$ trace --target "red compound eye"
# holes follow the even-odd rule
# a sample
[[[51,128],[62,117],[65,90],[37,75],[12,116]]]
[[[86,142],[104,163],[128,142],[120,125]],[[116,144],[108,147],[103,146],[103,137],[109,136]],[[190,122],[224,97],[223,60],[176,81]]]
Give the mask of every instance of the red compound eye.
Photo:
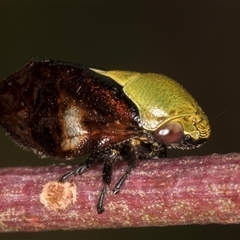
[[[155,139],[159,142],[166,143],[166,144],[177,143],[181,141],[184,137],[184,134],[183,129],[180,123],[176,122],[170,122],[166,124],[157,129],[154,133],[154,135]]]

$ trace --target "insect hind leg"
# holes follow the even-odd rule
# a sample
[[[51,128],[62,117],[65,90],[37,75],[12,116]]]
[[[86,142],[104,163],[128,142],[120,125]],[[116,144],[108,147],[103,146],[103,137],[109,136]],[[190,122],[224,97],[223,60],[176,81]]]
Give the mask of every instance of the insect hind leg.
[[[80,164],[79,166],[71,171],[68,172],[62,176],[61,177],[59,180],[61,182],[65,182],[67,180],[72,176],[80,175],[88,169],[93,165],[103,159],[104,156],[103,153],[93,153],[95,154],[91,154],[85,162],[85,163]]]

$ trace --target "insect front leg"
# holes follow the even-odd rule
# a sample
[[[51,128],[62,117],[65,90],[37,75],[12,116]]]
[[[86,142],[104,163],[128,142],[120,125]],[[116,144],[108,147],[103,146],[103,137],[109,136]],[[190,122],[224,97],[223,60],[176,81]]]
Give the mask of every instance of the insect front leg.
[[[124,145],[121,153],[127,161],[129,167],[118,181],[115,186],[113,190],[114,195],[115,194],[119,193],[120,190],[123,184],[128,176],[131,172],[133,168],[135,168],[137,159],[145,159],[153,156],[155,152],[159,150],[159,152],[162,151],[162,155],[166,154],[166,148],[164,147],[160,149],[159,148],[155,149],[155,148],[152,144],[143,142],[143,141],[136,139],[132,139],[129,143]]]
[[[136,163],[137,155],[135,150],[136,150],[134,146],[130,143],[126,145],[125,145],[122,150],[122,154],[127,161],[128,165],[128,168],[122,176],[118,181],[115,186],[113,190],[114,195],[115,194],[119,193],[120,190],[127,177],[131,172],[134,167],[135,167]]]
[[[159,150],[158,155],[159,158],[166,158],[167,156],[167,147],[164,145],[162,145]]]

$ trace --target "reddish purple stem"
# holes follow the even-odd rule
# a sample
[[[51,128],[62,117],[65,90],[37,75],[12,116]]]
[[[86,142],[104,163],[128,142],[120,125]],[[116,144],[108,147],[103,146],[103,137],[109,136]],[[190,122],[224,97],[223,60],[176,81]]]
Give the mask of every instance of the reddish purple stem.
[[[219,224],[240,223],[240,154],[231,154],[221,155],[215,154],[210,156],[196,157],[188,157],[159,160],[148,160],[140,161],[137,166],[128,177],[119,194],[113,196],[112,189],[127,167],[122,163],[114,168],[112,183],[108,189],[104,203],[105,213],[98,214],[96,208],[97,201],[102,187],[101,175],[102,164],[97,165],[81,175],[72,178],[72,189],[74,193],[66,196],[70,204],[64,209],[50,210],[40,202],[40,196],[44,186],[49,182],[58,180],[61,175],[70,170],[69,166],[31,167],[0,168],[0,232],[15,231],[41,231],[65,229],[121,228],[126,227],[160,226],[173,225],[219,223]],[[56,204],[60,201],[56,196],[52,201]],[[55,190],[51,190],[48,194],[53,195]],[[75,195],[76,199],[71,202],[71,198]]]

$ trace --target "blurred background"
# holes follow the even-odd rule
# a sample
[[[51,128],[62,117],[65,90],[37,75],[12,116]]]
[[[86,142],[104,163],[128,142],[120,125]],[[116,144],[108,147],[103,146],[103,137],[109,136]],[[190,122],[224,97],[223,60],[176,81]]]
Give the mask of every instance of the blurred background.
[[[240,84],[239,78],[240,74],[240,2],[218,2],[210,3],[206,2],[144,1],[140,2],[114,1],[27,1],[23,2],[0,1],[0,80],[5,78],[27,62],[33,57],[42,57],[97,66],[108,69],[128,70],[133,71],[162,73],[180,82],[194,97],[209,117],[212,129],[212,135],[208,141],[203,147],[196,150],[188,151],[173,150],[169,152],[169,157],[174,157],[188,155],[205,155],[215,153],[239,152],[239,142],[237,138],[240,134],[240,112],[239,108],[240,98],[239,90]],[[0,234],[1,239],[111,239],[240,239],[240,225],[209,225],[203,226],[193,225],[186,226],[107,230],[63,231],[36,233],[14,233]],[[32,153],[24,151],[12,143],[0,128],[0,167],[30,165],[49,165],[57,162],[53,159],[40,159]],[[79,163],[78,158],[71,163]]]

